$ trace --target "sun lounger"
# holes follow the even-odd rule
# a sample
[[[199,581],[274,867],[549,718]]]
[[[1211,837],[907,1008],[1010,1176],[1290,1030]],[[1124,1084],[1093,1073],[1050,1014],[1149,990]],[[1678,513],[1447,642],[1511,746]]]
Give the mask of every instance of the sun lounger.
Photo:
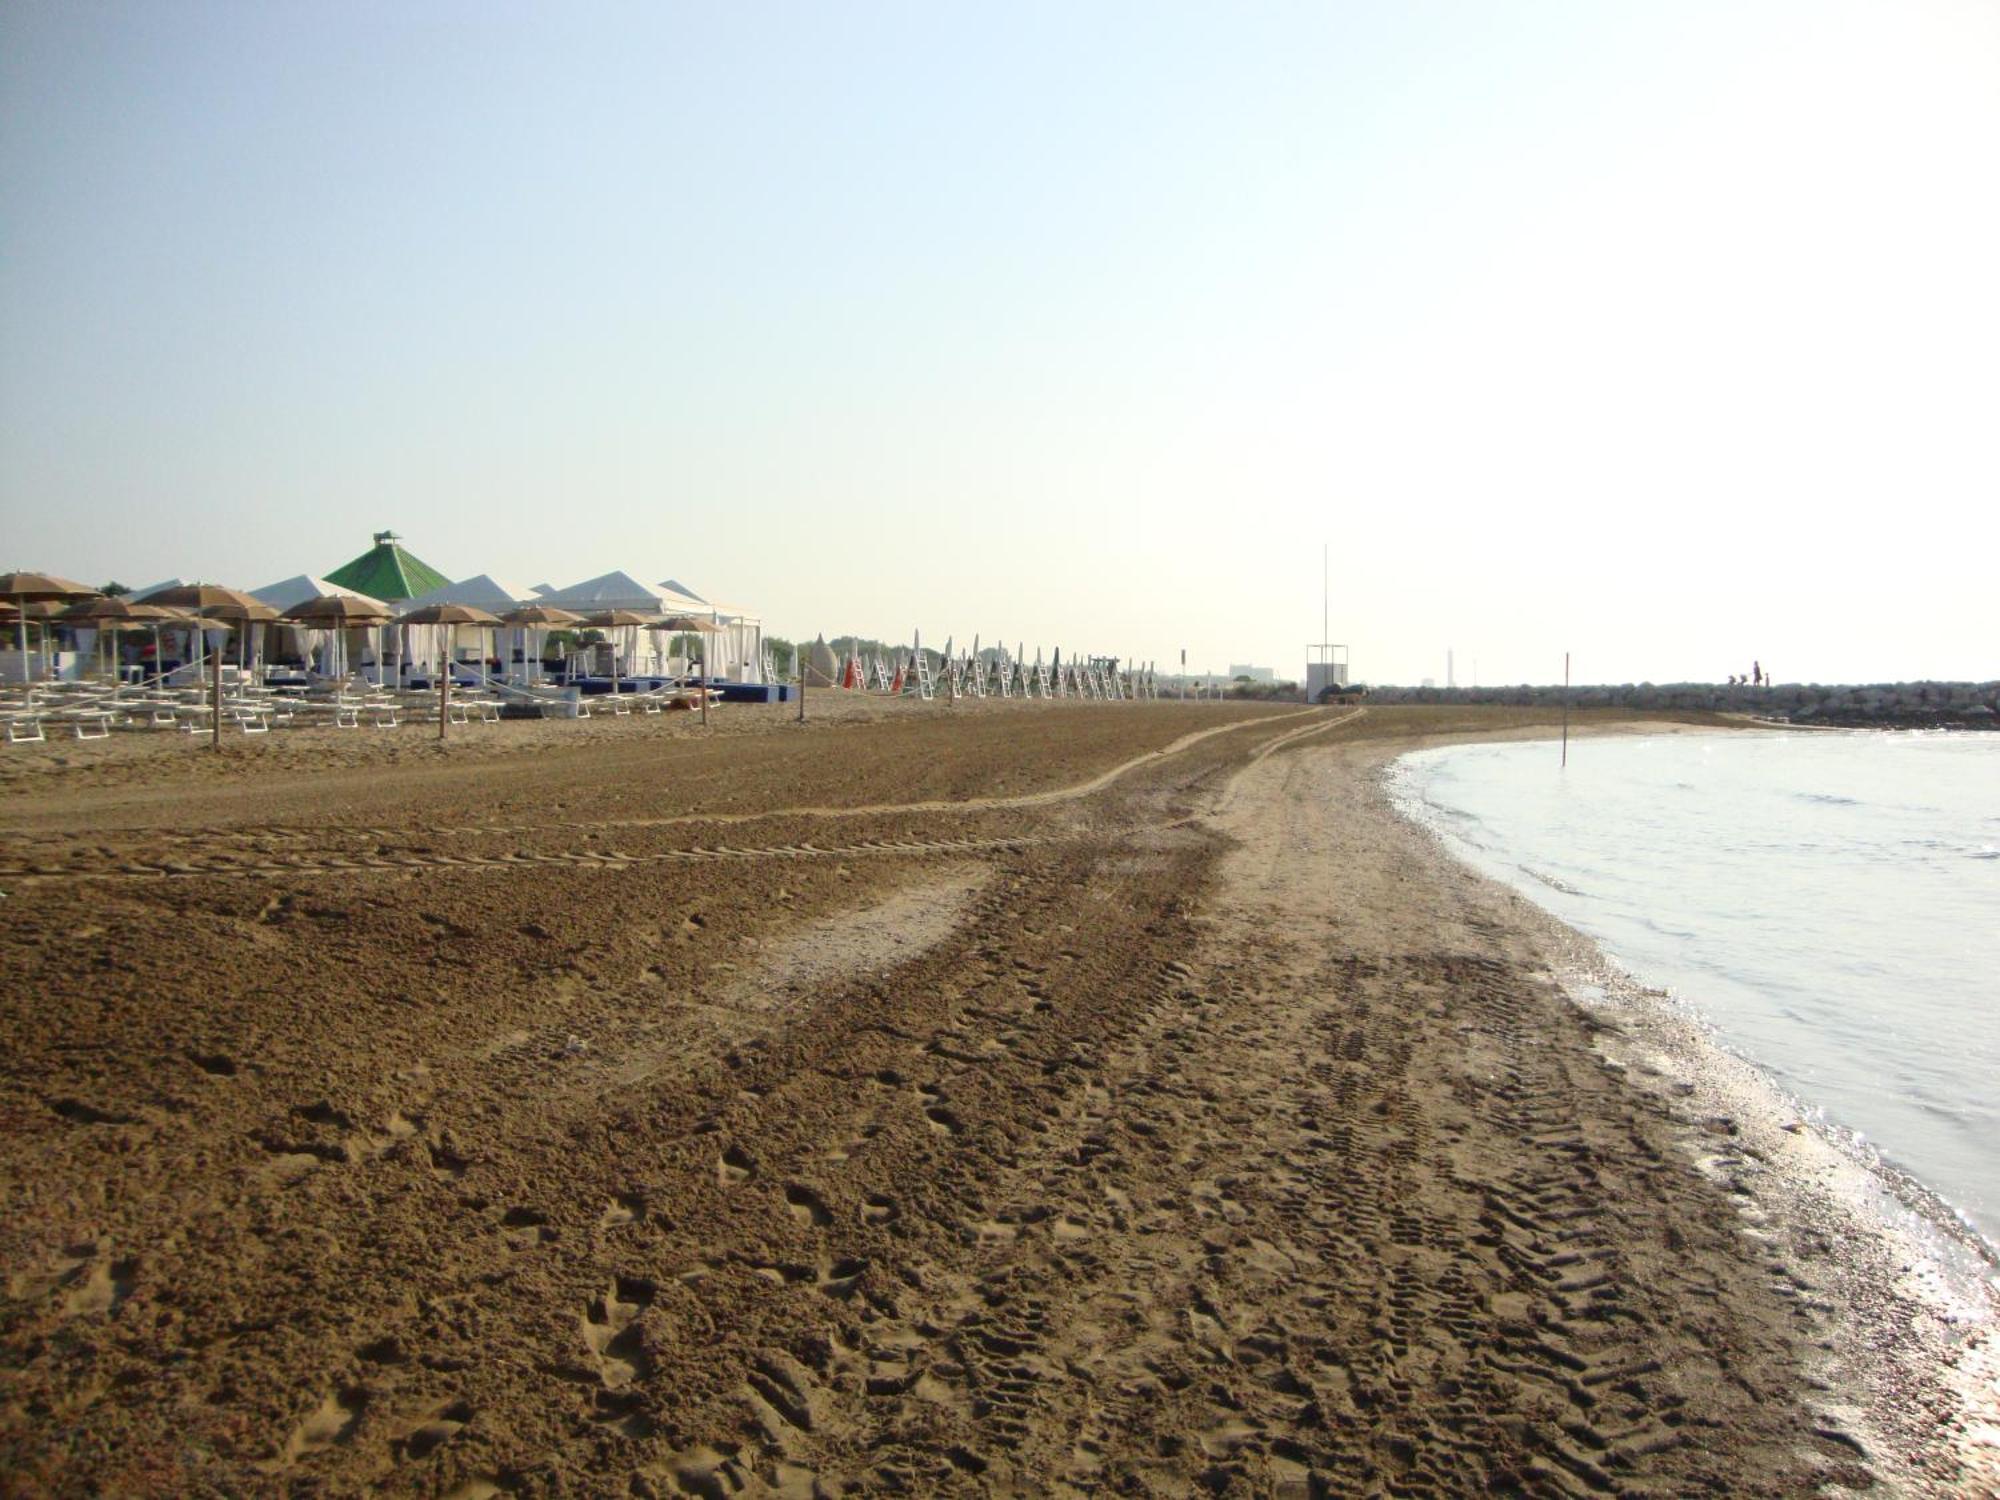
[[[38,716],[22,715],[7,718],[5,722],[5,739],[8,744],[39,742],[45,741],[42,722]]]

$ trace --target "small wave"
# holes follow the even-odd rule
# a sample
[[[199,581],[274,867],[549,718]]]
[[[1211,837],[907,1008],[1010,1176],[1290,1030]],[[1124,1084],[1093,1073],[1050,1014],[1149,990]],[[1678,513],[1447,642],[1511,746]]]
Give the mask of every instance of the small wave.
[[[1815,804],[1833,806],[1857,806],[1862,805],[1858,799],[1832,794],[1808,792],[1800,792],[1793,794],[1800,800]]]
[[[1544,873],[1526,865],[1518,865],[1519,869],[1531,878],[1548,887],[1562,893],[1577,896],[1583,896],[1585,892],[1553,876]]]

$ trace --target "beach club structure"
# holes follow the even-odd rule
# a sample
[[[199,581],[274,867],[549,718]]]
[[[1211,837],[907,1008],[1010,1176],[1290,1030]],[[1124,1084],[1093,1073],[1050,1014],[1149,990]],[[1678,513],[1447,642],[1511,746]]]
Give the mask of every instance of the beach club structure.
[[[564,586],[528,584],[486,573],[455,580],[411,554],[393,532],[383,531],[365,553],[323,574],[301,573],[249,590],[180,579],[167,579],[112,599],[78,581],[25,571],[0,576],[0,726],[8,743],[45,739],[51,725],[91,739],[130,727],[207,731],[219,745],[225,726],[256,734],[286,723],[392,727],[416,718],[436,722],[440,734],[472,718],[648,713],[725,701],[775,702],[793,690],[777,681],[758,614],[707,596],[673,577],[647,584],[645,570],[614,570]],[[1026,659],[1023,646],[926,650],[914,635],[909,649],[836,658],[822,638],[806,650],[798,690],[815,685],[920,697],[1148,698],[1158,696],[1154,673],[1097,655]]]

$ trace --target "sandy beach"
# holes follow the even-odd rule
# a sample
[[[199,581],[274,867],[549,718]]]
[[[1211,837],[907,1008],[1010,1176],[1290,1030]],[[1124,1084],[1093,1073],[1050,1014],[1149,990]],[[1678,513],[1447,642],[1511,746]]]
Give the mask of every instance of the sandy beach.
[[[1615,981],[1576,1003],[1576,975],[1603,974],[1585,943],[1394,815],[1378,774],[1400,752],[1449,739],[1549,734],[1545,710],[887,702],[827,692],[800,726],[787,706],[651,719],[467,727],[445,748],[421,733],[302,731],[206,749],[133,737],[0,758],[0,1274],[0,1493],[11,1495],[1626,1495],[1991,1492],[1965,1393],[1991,1348],[1948,1325],[1835,1156]],[[1574,733],[1728,727],[1721,718],[1579,714]]]

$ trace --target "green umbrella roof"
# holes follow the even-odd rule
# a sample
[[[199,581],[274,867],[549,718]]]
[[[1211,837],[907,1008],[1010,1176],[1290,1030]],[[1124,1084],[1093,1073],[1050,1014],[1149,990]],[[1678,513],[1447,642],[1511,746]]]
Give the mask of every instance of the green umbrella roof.
[[[374,534],[374,546],[359,557],[324,575],[325,581],[385,601],[398,601],[416,597],[448,584],[451,580],[401,547],[395,533],[387,531]]]

